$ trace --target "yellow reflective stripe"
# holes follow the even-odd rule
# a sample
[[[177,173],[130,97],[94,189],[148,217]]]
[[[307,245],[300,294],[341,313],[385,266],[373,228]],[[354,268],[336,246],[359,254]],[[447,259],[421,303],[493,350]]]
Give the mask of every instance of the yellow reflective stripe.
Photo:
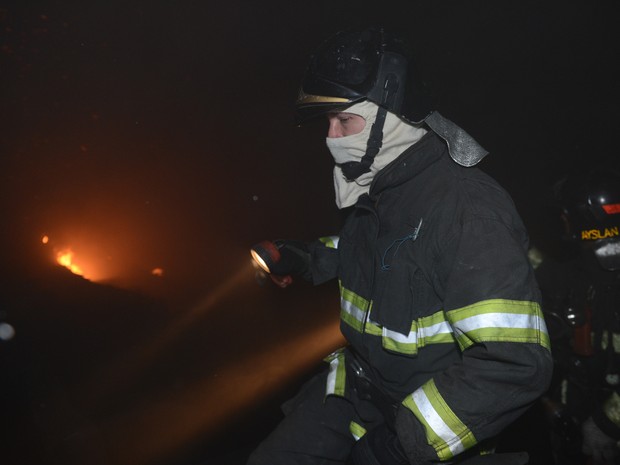
[[[446,320],[443,310],[432,315],[418,319],[412,322],[411,329],[408,335],[404,335],[386,328],[382,329],[382,343],[385,348],[397,352],[412,355],[417,354],[418,350],[426,345],[433,344],[454,343],[455,339],[450,325]]]
[[[486,342],[510,342],[537,343],[550,350],[549,337],[540,306],[536,302],[499,299],[491,299],[448,312],[448,318],[454,329],[459,346],[463,350],[475,343]]]
[[[337,249],[338,247],[339,240],[339,236],[325,236],[327,237],[323,237],[319,238],[319,241],[323,243],[326,247],[331,248]]]
[[[377,323],[371,320],[371,313],[370,311],[368,318],[368,320],[366,323],[365,332],[368,334],[376,336],[382,336],[383,332],[383,328]]]
[[[352,291],[345,288],[340,284],[340,290],[341,298],[346,300],[356,307],[360,309],[364,309],[369,307],[369,301],[363,298]]]
[[[403,401],[403,405],[411,411],[422,424],[425,430],[427,441],[435,450],[440,460],[446,460],[451,459],[456,455],[474,446],[477,442],[472,432],[461,421],[446,403],[437,389],[433,379],[431,379],[415,391]]]
[[[357,442],[360,439],[365,435],[367,431],[364,427],[353,421],[351,421],[349,425],[349,430],[352,435]]]
[[[382,333],[382,346],[387,349],[396,352],[411,355],[417,354],[418,350],[418,343],[417,331],[412,331],[406,336],[397,332],[389,330],[383,326]]]
[[[340,315],[340,319],[359,332],[363,331],[364,311],[357,307],[355,305],[343,298],[341,298],[341,310]]]
[[[406,335],[390,330],[385,327],[382,328],[382,344],[386,349],[411,355],[418,353],[418,332],[417,323],[413,321],[410,332]]]
[[[484,301],[451,311],[446,314],[442,311],[413,321],[409,333],[405,335],[381,326],[372,320],[370,311],[365,328],[366,308],[373,307],[369,301],[341,286],[341,319],[358,332],[364,331],[368,334],[382,338],[382,345],[388,350],[413,356],[423,347],[433,344],[447,344],[457,341],[462,351],[476,343],[487,342],[514,342],[537,343],[550,350],[549,337],[543,315],[539,305],[535,302],[498,299]]]
[[[341,305],[341,309],[340,316],[342,320],[356,330],[360,332],[363,330],[364,321],[366,313],[365,309],[369,307],[369,302],[356,294],[340,285]]]
[[[447,320],[444,311],[439,311],[434,314],[426,317],[420,318],[418,321],[418,347],[420,348],[430,344],[454,343],[455,339],[453,332],[453,328]]]
[[[344,352],[340,349],[329,356],[325,358],[325,361],[329,362],[329,369],[326,386],[326,392],[325,396],[332,395],[344,396],[345,392],[346,373],[344,359],[345,359]]]
[[[341,301],[341,320],[359,332],[365,331],[365,333],[382,338],[382,346],[388,350],[398,353],[410,355],[415,355],[421,347],[431,344],[437,344],[454,343],[455,340],[452,329],[443,312],[439,311],[432,315],[415,320],[411,324],[410,332],[405,335],[381,326],[372,320],[372,303],[340,285]],[[366,313],[365,308],[368,308],[368,317]],[[367,318],[365,327],[363,321]]]
[[[412,321],[410,332],[406,335],[388,329],[379,325],[371,320],[372,314],[370,316],[365,329],[368,334],[382,337],[382,344],[384,348],[395,352],[409,355],[413,355],[417,354],[419,349],[427,345],[434,344],[454,343],[455,340],[451,326],[446,320],[443,311],[439,311],[432,315]]]

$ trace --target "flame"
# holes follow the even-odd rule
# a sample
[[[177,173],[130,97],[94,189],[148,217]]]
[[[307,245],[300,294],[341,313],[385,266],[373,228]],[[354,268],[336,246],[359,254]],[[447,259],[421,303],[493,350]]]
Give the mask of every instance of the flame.
[[[74,254],[71,249],[67,249],[57,252],[56,256],[56,260],[58,264],[65,267],[70,270],[74,274],[82,276],[84,274],[81,268],[73,262]]]
[[[73,234],[55,235],[43,230],[37,238],[39,247],[45,248],[44,255],[51,262],[66,268],[74,274],[82,277],[92,282],[104,283],[112,283],[116,286],[126,288],[137,289],[152,285],[154,279],[164,280],[168,270],[161,266],[157,266],[146,268],[136,262],[135,258],[130,255],[121,258],[122,250],[109,243],[104,236],[96,232],[88,235],[90,236]]]

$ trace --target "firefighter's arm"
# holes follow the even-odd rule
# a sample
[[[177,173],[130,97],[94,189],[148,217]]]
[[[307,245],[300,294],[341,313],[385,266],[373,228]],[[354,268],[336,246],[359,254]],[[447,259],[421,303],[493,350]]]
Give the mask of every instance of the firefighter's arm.
[[[311,242],[296,240],[279,239],[272,241],[263,241],[255,245],[252,249],[252,256],[257,266],[266,272],[276,284],[282,287],[286,287],[292,283],[292,276],[300,277],[315,284],[319,284],[336,277],[339,263],[337,248],[338,236],[330,236]]]
[[[453,247],[443,253],[445,277],[437,279],[445,290],[444,311],[462,355],[460,361],[432,378],[402,401],[397,417],[397,430],[399,438],[412,463],[424,463],[437,460],[446,461],[496,435],[523,413],[548,388],[552,370],[549,338],[540,306],[538,292],[529,263],[517,235],[511,232],[500,222],[489,220],[466,224],[447,243]]]
[[[339,236],[328,236],[319,239],[308,244],[308,248],[311,258],[311,268],[312,282],[316,285],[321,284],[337,277],[339,269],[339,257],[338,250]]]
[[[427,463],[438,460],[447,461],[497,435],[527,409],[548,385],[551,360],[548,350],[529,343],[500,348],[503,343],[488,343],[474,346],[464,351],[462,362],[429,380],[405,399],[399,407],[396,424],[399,439],[412,463]]]
[[[316,285],[321,284],[337,277],[339,268],[339,257],[338,250],[339,236],[326,236],[310,242],[304,242],[292,240],[283,240],[275,241],[278,245],[282,258],[278,264],[274,267],[273,273],[277,275],[295,275],[300,276]]]

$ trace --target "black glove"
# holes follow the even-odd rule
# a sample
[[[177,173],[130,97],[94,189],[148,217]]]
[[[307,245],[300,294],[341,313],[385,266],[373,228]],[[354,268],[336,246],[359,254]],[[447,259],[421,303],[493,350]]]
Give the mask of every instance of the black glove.
[[[291,240],[276,240],[274,242],[281,256],[279,261],[273,264],[270,269],[271,274],[278,276],[299,276],[308,281],[312,279],[310,264],[311,266],[311,256],[309,252],[307,244],[301,241]]]
[[[410,464],[396,435],[393,431],[389,430],[385,423],[369,431],[353,446],[348,465],[408,465]]]

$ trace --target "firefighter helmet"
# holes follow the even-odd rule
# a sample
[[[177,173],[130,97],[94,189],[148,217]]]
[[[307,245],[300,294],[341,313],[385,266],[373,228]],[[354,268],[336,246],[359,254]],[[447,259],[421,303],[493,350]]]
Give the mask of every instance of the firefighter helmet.
[[[373,27],[351,29],[337,33],[321,45],[311,58],[296,103],[298,122],[304,122],[313,117],[331,111],[341,111],[359,101],[368,100],[414,124],[422,122],[431,113],[430,94],[422,83],[411,59],[401,40],[388,33],[382,27]]]
[[[564,217],[570,236],[585,248],[593,251],[600,265],[607,270],[620,270],[620,173],[601,168],[597,168],[583,176],[568,177],[562,184],[559,193]]]

